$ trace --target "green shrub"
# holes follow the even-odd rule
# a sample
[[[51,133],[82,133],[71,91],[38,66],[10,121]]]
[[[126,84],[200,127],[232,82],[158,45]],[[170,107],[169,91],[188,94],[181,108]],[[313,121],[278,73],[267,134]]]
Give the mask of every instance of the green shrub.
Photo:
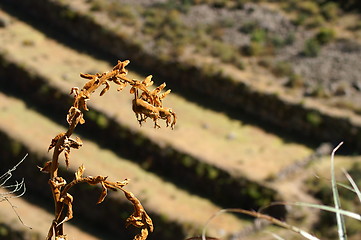
[[[328,20],[333,20],[337,19],[340,10],[337,4],[338,3],[333,2],[329,2],[322,6],[321,11],[322,15]]]
[[[293,69],[291,65],[288,62],[282,61],[279,62],[278,61],[272,69],[272,72],[277,76],[279,77],[284,76],[291,76],[293,73]]]
[[[258,28],[257,28],[253,30],[251,34],[251,41],[254,42],[258,43],[262,43],[266,42],[267,38],[267,33],[264,29]]]
[[[104,1],[98,0],[93,0],[92,2],[91,0],[90,7],[90,11],[101,11],[105,9],[106,8],[105,5]]]
[[[78,15],[75,11],[71,10],[69,7],[65,9],[60,12],[61,17],[62,17],[66,19],[74,21],[77,19]]]
[[[235,55],[237,52],[233,47],[229,45],[219,41],[216,41],[212,42],[211,54],[216,57],[220,58],[222,62],[230,62],[234,60],[235,59]]]
[[[258,61],[258,65],[259,65],[265,68],[271,68],[272,64],[272,60],[268,58],[263,58]]]
[[[194,38],[197,33],[196,31],[191,31],[191,29],[184,25],[180,17],[180,12],[175,9],[165,12],[155,8],[150,8],[145,10],[143,15],[145,19],[143,30],[144,33],[151,36],[158,41],[165,41],[169,42],[163,47],[169,46],[175,46],[180,48],[189,42]]]
[[[314,1],[300,1],[297,6],[298,10],[302,13],[308,15],[315,15],[319,14],[320,10],[318,4]]]
[[[208,35],[212,37],[213,39],[218,40],[222,40],[224,33],[225,28],[218,24],[217,24],[213,26],[211,26],[207,29]]]
[[[254,2],[256,1],[246,0],[235,0],[235,3],[234,8],[239,9],[243,9],[244,5],[245,4],[249,2]]]
[[[318,56],[319,53],[321,49],[321,47],[319,43],[316,39],[312,38],[305,42],[305,46],[303,51],[303,55],[309,57],[314,57]]]
[[[309,112],[306,117],[307,122],[311,124],[312,126],[316,127],[320,126],[322,122],[322,118],[319,113],[315,112]]]
[[[314,87],[311,92],[310,95],[313,96],[320,98],[326,98],[330,97],[330,92],[325,89],[321,84],[319,85],[314,86]]]
[[[286,84],[287,87],[296,88],[300,88],[304,86],[305,84],[304,80],[301,75],[293,73],[289,76],[288,82]]]
[[[251,42],[249,45],[242,47],[241,51],[242,53],[243,54],[247,56],[256,56],[260,55],[265,52],[265,48],[264,48],[263,44],[261,44],[257,42]]]
[[[220,25],[226,28],[232,28],[235,24],[235,20],[233,18],[229,17],[230,18],[226,18],[220,21]]]
[[[113,2],[115,3],[109,4],[108,9],[109,16],[114,19],[120,18],[122,21],[124,23],[128,25],[134,25],[137,21],[137,16],[132,6],[128,5],[121,4],[117,2]]]
[[[285,45],[290,45],[294,43],[295,39],[295,34],[292,32],[288,34],[284,41],[285,41]]]
[[[109,122],[107,118],[102,114],[98,114],[98,116],[96,122],[99,127],[99,128],[104,129],[108,127],[109,126]]]
[[[297,25],[298,26],[303,25],[308,17],[306,14],[298,14],[296,18],[293,20],[293,24]]]
[[[249,22],[247,22],[243,24],[239,30],[241,32],[247,34],[251,34],[255,29],[259,28],[259,24],[257,22],[251,21]]]
[[[315,16],[307,18],[307,21],[305,21],[305,26],[310,29],[320,27],[325,24],[326,21],[325,20],[323,16],[321,15],[315,15]]]
[[[223,8],[227,7],[227,4],[228,0],[215,0],[213,4],[213,7],[218,8]]]
[[[335,37],[335,33],[333,29],[327,28],[321,28],[317,34],[316,34],[315,38],[321,45],[326,44],[333,40]]]
[[[244,61],[241,59],[241,56],[237,56],[235,60],[234,64],[238,69],[243,70],[246,68],[245,65]]]

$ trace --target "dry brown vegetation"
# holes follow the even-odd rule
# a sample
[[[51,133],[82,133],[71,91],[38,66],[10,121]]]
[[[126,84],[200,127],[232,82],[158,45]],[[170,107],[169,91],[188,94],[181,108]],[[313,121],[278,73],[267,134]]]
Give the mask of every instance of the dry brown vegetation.
[[[160,94],[161,90],[165,87],[165,83],[151,91],[147,88],[153,84],[149,75],[144,81],[132,80],[126,77],[128,72],[125,68],[129,63],[128,59],[126,61],[118,61],[118,64],[111,71],[100,74],[80,74],[81,77],[88,80],[81,89],[75,87],[71,89],[70,94],[74,94],[74,102],[67,114],[68,130],[55,136],[51,141],[48,151],[54,148],[53,153],[52,160],[45,163],[43,167],[39,167],[41,171],[50,174],[49,182],[55,205],[55,216],[46,239],[51,240],[54,236],[56,240],[67,239],[65,232],[64,234],[63,224],[73,218],[73,196],[68,192],[72,187],[80,183],[87,183],[91,185],[101,184],[102,190],[97,203],[102,203],[107,195],[108,190],[120,190],[124,192],[125,196],[134,207],[134,212],[126,221],[126,227],[131,225],[141,229],[140,233],[133,238],[136,240],[145,240],[149,233],[153,231],[153,223],[140,202],[135,195],[123,188],[129,183],[128,179],[121,181],[112,182],[107,180],[107,176],[92,176],[84,177],[85,166],[81,165],[75,173],[74,179],[68,183],[59,174],[59,155],[64,152],[66,166],[68,167],[70,163],[70,153],[71,149],[79,149],[83,144],[80,138],[71,138],[75,128],[79,124],[84,124],[83,111],[88,111],[87,103],[90,99],[91,94],[95,92],[100,86],[104,86],[103,90],[100,92],[100,96],[104,95],[109,89],[111,85],[107,82],[112,82],[118,85],[118,91],[122,90],[128,83],[131,86],[130,93],[134,93],[133,109],[140,124],[145,121],[149,116],[154,122],[156,128],[160,127],[157,123],[157,119],[165,119],[168,127],[169,123],[173,129],[175,122],[175,115],[171,109],[163,108],[162,104],[162,100],[170,91]],[[171,123],[171,116],[173,116],[173,122]],[[141,95],[137,92],[142,91]]]
[[[20,182],[16,181],[14,182],[16,183],[9,183],[9,181],[12,177],[13,176],[12,172],[15,171],[18,166],[23,162],[26,157],[24,157],[20,162],[0,176],[0,189],[4,189],[8,190],[7,192],[3,193],[0,194],[0,202],[7,201],[9,202],[9,199],[16,197],[20,197],[25,193],[26,189],[24,180],[23,178]]]

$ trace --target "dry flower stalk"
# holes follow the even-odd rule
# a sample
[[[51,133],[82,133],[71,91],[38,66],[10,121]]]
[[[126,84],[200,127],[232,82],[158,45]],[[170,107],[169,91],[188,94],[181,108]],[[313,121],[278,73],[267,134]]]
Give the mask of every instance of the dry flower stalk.
[[[176,123],[176,114],[169,108],[164,108],[162,104],[163,99],[170,93],[170,89],[162,94],[161,92],[166,85],[164,83],[153,90],[148,89],[153,83],[151,74],[142,81],[132,80],[126,77],[128,71],[124,68],[129,64],[128,60],[124,61],[118,61],[117,65],[109,72],[93,74],[80,74],[81,78],[88,79],[82,89],[76,87],[72,88],[70,94],[74,94],[74,102],[69,110],[66,118],[69,125],[68,130],[55,136],[52,140],[48,150],[54,149],[53,152],[52,160],[45,163],[43,167],[39,167],[41,171],[50,174],[49,184],[52,192],[55,205],[55,216],[48,233],[46,240],[57,239],[67,239],[63,229],[63,224],[73,218],[72,203],[73,205],[73,196],[67,192],[75,185],[79,183],[87,183],[93,185],[99,184],[102,188],[101,194],[97,203],[101,203],[107,195],[108,190],[120,190],[124,192],[125,196],[132,204],[134,208],[134,212],[126,221],[126,227],[131,225],[140,228],[140,233],[134,237],[134,240],[145,240],[149,232],[153,232],[153,223],[140,202],[132,193],[122,188],[128,184],[128,180],[113,182],[108,181],[107,177],[101,176],[91,177],[93,176],[84,177],[83,174],[85,169],[83,165],[78,168],[72,181],[68,183],[58,174],[59,160],[59,155],[64,152],[66,166],[68,167],[70,163],[70,153],[71,149],[79,149],[83,144],[80,138],[72,138],[73,131],[78,124],[84,124],[83,111],[88,111],[87,102],[92,94],[101,86],[105,86],[100,93],[102,97],[110,88],[109,81],[118,85],[118,91],[122,90],[129,84],[131,87],[130,92],[135,97],[132,103],[132,108],[140,125],[148,118],[153,119],[155,128],[159,128],[158,119],[165,120],[167,128],[170,125],[173,130]]]

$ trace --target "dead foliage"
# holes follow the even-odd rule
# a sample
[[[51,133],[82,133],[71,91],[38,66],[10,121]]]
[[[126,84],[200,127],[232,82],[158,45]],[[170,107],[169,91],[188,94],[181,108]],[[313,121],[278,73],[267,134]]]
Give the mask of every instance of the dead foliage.
[[[13,176],[12,172],[16,170],[19,165],[24,161],[28,154],[26,154],[26,156],[13,167],[6,172],[0,176],[0,189],[4,189],[7,191],[5,192],[0,194],[0,202],[7,201],[12,198],[15,198],[20,197],[25,193],[26,189],[24,179],[21,180],[21,182],[15,181],[15,183],[9,184],[8,182]]]
[[[109,190],[115,191],[119,190],[123,192],[126,198],[134,207],[134,212],[126,220],[126,227],[133,226],[140,229],[140,233],[135,236],[133,240],[145,240],[149,233],[153,231],[153,223],[140,202],[135,195],[123,188],[129,183],[128,179],[114,182],[108,181],[106,176],[83,176],[85,168],[82,164],[74,174],[74,179],[68,182],[58,174],[59,161],[59,157],[62,152],[64,153],[66,166],[68,167],[70,163],[70,155],[71,149],[79,149],[83,144],[80,138],[72,138],[73,131],[78,124],[84,124],[85,120],[82,113],[89,110],[87,104],[92,94],[100,87],[102,87],[100,94],[102,97],[110,88],[111,82],[118,86],[118,91],[123,90],[127,85],[131,85],[130,93],[135,95],[132,104],[132,108],[140,125],[148,118],[154,121],[154,128],[160,128],[158,120],[165,120],[167,128],[169,126],[173,129],[176,122],[176,114],[169,108],[163,107],[163,100],[171,91],[161,92],[167,84],[164,83],[152,90],[148,88],[153,85],[152,76],[148,76],[142,81],[130,79],[126,77],[128,71],[124,68],[129,64],[128,60],[124,61],[118,61],[111,71],[102,73],[92,74],[81,74],[79,75],[87,81],[81,89],[75,87],[71,89],[70,94],[74,95],[74,101],[68,112],[66,119],[69,125],[68,130],[55,136],[51,141],[48,151],[53,150],[52,160],[45,163],[43,167],[39,167],[40,171],[50,174],[49,183],[55,204],[55,217],[52,223],[47,236],[46,240],[57,239],[67,239],[63,229],[63,224],[73,218],[73,196],[68,192],[72,187],[80,183],[86,183],[92,185],[100,185],[102,190],[97,203],[99,204],[103,202]]]
[[[10,199],[14,198],[18,198],[24,195],[26,191],[26,188],[24,179],[23,178],[20,182],[16,181],[14,182],[16,183],[11,183],[9,184],[8,182],[13,176],[12,172],[16,170],[19,165],[23,162],[28,155],[27,153],[24,158],[17,163],[17,164],[2,175],[0,177],[0,189],[2,189],[6,190],[5,192],[1,193],[0,194],[0,203],[4,201],[6,201],[12,208],[19,220],[22,224],[30,229],[32,229],[31,227],[26,225],[22,220],[19,214],[17,213],[16,208],[11,202]]]

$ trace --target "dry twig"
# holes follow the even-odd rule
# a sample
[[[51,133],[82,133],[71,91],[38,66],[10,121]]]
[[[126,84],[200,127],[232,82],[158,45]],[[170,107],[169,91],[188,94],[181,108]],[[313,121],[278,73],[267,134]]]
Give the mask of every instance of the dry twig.
[[[16,181],[15,180],[15,184],[7,184],[7,183],[11,178],[13,176],[11,172],[15,171],[18,166],[25,160],[28,155],[27,153],[26,156],[21,160],[12,168],[10,169],[2,175],[0,177],[0,187],[8,191],[5,193],[1,193],[0,196],[0,202],[4,201],[8,201],[11,198],[15,198],[20,197],[25,193],[26,189],[26,187],[23,178],[20,182]]]
[[[12,172],[16,170],[19,165],[25,160],[28,155],[27,153],[14,167],[10,169],[2,175],[0,177],[0,187],[8,191],[0,194],[0,202],[6,201],[11,207],[21,223],[25,226],[31,229],[31,227],[27,226],[22,220],[19,214],[17,213],[16,208],[11,202],[10,199],[13,198],[17,198],[22,196],[25,194],[26,190],[24,179],[23,178],[20,182],[16,181],[15,180],[15,184],[9,184],[8,186],[7,182],[11,179],[12,175]]]

